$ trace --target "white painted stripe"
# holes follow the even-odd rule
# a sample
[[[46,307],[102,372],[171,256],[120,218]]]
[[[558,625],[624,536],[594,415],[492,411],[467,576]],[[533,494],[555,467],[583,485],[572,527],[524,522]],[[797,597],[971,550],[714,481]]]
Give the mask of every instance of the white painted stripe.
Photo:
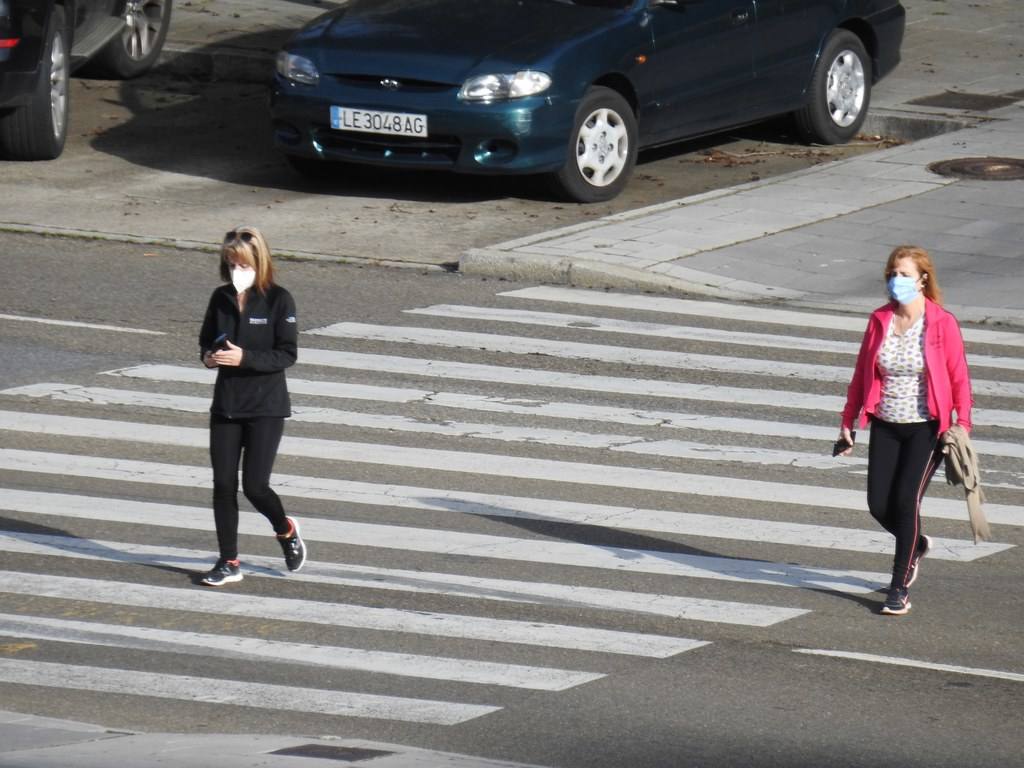
[[[106,604],[209,614],[294,621],[315,624],[486,641],[660,658],[665,658],[703,646],[706,642],[683,638],[528,621],[491,618],[272,597],[213,591],[205,588],[184,589],[152,586],[122,581],[107,581],[0,570],[0,593],[49,597]]]
[[[846,402],[844,397],[768,389],[757,389],[602,376],[535,369],[524,369],[501,366],[313,349],[305,349],[300,355],[300,364],[334,367],[365,372],[375,372],[526,386],[567,389],[577,391],[600,392],[748,405],[758,405],[830,412],[836,420]],[[998,426],[1006,428],[1024,428],[1024,412],[1017,410],[972,409],[972,420],[975,425]],[[130,376],[135,369],[122,369],[109,373]]]
[[[841,341],[803,336],[793,336],[624,320],[594,316],[459,305],[434,305],[426,308],[403,310],[408,314],[583,330],[598,332],[697,341],[709,343],[856,355],[861,342]],[[1024,370],[1024,358],[970,354],[969,361],[972,368],[983,367],[1011,370]]]
[[[151,335],[166,335],[164,332],[102,324],[88,323],[77,321],[68,321],[8,314],[0,314],[0,320],[27,322],[67,327],[75,327],[96,330]]]
[[[150,652],[184,654],[262,662],[266,661],[399,676],[548,691],[562,691],[602,678],[603,674],[405,653],[393,653],[344,647],[265,640],[253,637],[168,630],[131,625],[118,625],[0,613],[0,636],[134,649]]]
[[[498,711],[501,707],[453,703],[331,690],[157,673],[131,670],[0,658],[0,682],[72,690],[79,690],[275,710],[444,725],[455,725]]]
[[[687,474],[663,470],[579,462],[568,462],[495,454],[475,453],[405,446],[293,437],[284,437],[278,454],[354,463],[500,477],[511,477],[548,482],[635,489],[661,492],[831,508],[860,509],[863,504],[863,491],[698,474]],[[0,429],[46,434],[198,448],[208,446],[208,433],[204,429],[5,411],[0,411]],[[962,500],[928,498],[922,514],[936,518],[963,519],[967,509]],[[1024,508],[1010,505],[985,504],[989,522],[995,524],[1024,525]],[[1,448],[5,462],[20,462],[19,456],[31,453]],[[86,457],[74,456],[70,462],[80,466]],[[287,484],[278,476],[274,483],[284,488]]]
[[[1020,673],[923,661],[912,659],[854,652],[850,652],[816,649],[794,649],[794,652],[809,655],[816,655],[882,664],[900,666],[966,675],[1000,679],[1016,682],[1024,682],[1024,674]]]
[[[543,355],[564,360],[588,360],[617,364],[649,366],[722,373],[799,379],[847,384],[852,376],[852,366],[833,366],[753,358],[678,352],[484,333],[427,328],[388,326],[349,322],[344,322],[307,332],[311,334],[333,337],[462,349],[469,349],[521,355]],[[971,379],[974,394],[1019,398],[1024,397],[1024,383]],[[317,350],[303,349],[298,358],[306,363],[317,363],[309,356]]]
[[[291,419],[296,422],[339,425],[368,429],[547,445],[607,449],[624,452],[702,460],[743,462],[769,466],[785,466],[822,469],[846,469],[867,463],[866,459],[856,458],[835,459],[824,452],[812,453],[753,447],[709,444],[674,440],[654,441],[642,436],[583,432],[535,427],[518,427],[499,424],[425,421],[418,418],[298,406],[293,406]],[[93,388],[56,384],[39,384],[0,391],[0,395],[48,398],[95,404],[113,404],[201,413],[209,410],[209,399],[204,398],[125,390]]]
[[[531,300],[644,311],[744,321],[760,324],[774,324],[848,331],[862,334],[868,320],[863,314],[843,315],[779,309],[755,305],[683,299],[668,297],[616,293],[550,286],[540,286],[499,293],[500,296]],[[965,328],[963,334],[965,340],[982,344],[1024,347],[1024,335],[1018,332]],[[879,304],[884,300],[880,295]]]
[[[314,568],[287,574],[287,579],[314,583],[429,594],[493,601],[553,605],[661,615],[680,619],[765,627],[805,614],[806,610],[745,603],[548,583],[483,578],[446,573],[392,569],[341,563],[317,562]],[[16,532],[0,534],[0,550],[49,557],[57,556],[191,568],[204,572],[211,564],[211,555],[206,551],[89,540],[63,536]],[[49,505],[14,505],[17,510],[102,521],[111,521],[213,531],[209,510],[157,504],[182,518],[160,518],[148,511],[146,503],[84,497],[73,497],[89,504],[88,508],[69,509],[59,494],[44,494]],[[304,538],[307,542],[336,542],[359,545],[399,547],[403,541],[395,539],[395,529],[384,526],[354,526],[312,518],[302,518]],[[281,560],[243,554],[242,570],[247,576],[282,578]],[[413,531],[425,543],[434,532],[437,542],[432,550],[421,543],[418,550],[457,554],[459,541],[441,544],[447,532]],[[266,522],[255,513],[241,513],[240,532],[253,535],[266,534]],[[563,565],[554,559],[559,553],[535,552],[533,561]],[[577,551],[585,552],[583,545],[577,545]]]
[[[390,402],[417,402],[425,406],[525,415],[533,417],[604,422],[679,429],[818,440],[829,445],[836,437],[836,428],[795,423],[605,406],[446,392],[431,392],[339,383],[330,396],[342,398],[349,397],[349,386],[357,389],[352,398]],[[67,384],[42,383],[3,390],[0,394],[55,399],[94,404],[117,404],[170,408],[186,411],[207,411],[210,398],[178,396],[109,388],[85,387]],[[126,369],[128,376],[159,381],[190,381],[191,369],[171,366],[145,366],[138,369]],[[1024,444],[988,440],[972,439],[972,444],[981,456],[1000,456],[1024,458]],[[295,406],[292,414],[300,413],[303,420],[316,421],[318,414],[331,411],[316,408]],[[868,444],[870,431],[862,431],[857,439],[860,446]],[[395,391],[416,393],[407,399],[395,400]],[[296,380],[289,378],[289,387],[294,393]],[[377,389],[382,390],[380,398],[374,396]],[[343,423],[340,415],[334,423]]]
[[[806,566],[650,550],[588,545],[571,542],[513,538],[451,531],[360,523],[337,522],[329,526],[318,520],[310,520],[316,523],[317,540],[339,541],[348,545],[542,563],[568,567],[583,567],[631,573],[647,573],[689,578],[701,578],[803,588],[830,588],[842,592],[861,593],[873,591],[889,579],[885,573],[814,568]],[[0,533],[0,539],[12,550],[25,552],[32,536]],[[203,552],[182,554],[192,566],[205,570],[210,564],[210,556]],[[145,556],[156,554],[159,550],[145,550],[136,545],[124,545],[123,549]],[[257,565],[266,566],[265,575],[273,574],[279,562],[258,558]],[[325,583],[338,570],[324,565]],[[84,545],[74,549],[87,555],[94,551]],[[107,553],[108,559],[117,559],[117,547]],[[298,580],[312,580],[308,574],[298,576]],[[96,513],[91,519],[103,518],[105,513]],[[319,530],[329,528],[330,538]],[[252,533],[266,533],[265,526]],[[62,547],[71,546],[70,542],[59,542]],[[253,530],[259,527],[250,521]]]

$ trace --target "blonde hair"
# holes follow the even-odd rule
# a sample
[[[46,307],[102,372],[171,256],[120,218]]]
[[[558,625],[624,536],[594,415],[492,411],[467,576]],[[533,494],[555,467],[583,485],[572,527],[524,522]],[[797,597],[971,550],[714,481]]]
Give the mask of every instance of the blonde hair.
[[[922,291],[925,297],[940,305],[942,304],[942,295],[933,263],[928,251],[919,246],[911,245],[901,245],[894,248],[887,260],[884,273],[884,279],[888,280],[895,271],[897,262],[905,258],[912,260],[921,276],[923,284]]]
[[[252,266],[257,274],[253,286],[261,293],[265,293],[274,283],[275,275],[270,250],[265,238],[259,230],[253,227],[244,226],[236,228],[226,233],[220,252],[220,276],[226,283],[231,281],[230,267],[232,260]]]

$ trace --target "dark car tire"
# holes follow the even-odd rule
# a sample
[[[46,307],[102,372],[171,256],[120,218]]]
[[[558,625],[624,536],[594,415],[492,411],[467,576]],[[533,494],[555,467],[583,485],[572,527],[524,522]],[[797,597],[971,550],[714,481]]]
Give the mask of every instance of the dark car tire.
[[[870,102],[872,77],[871,60],[859,38],[850,31],[841,29],[833,32],[827,40],[813,71],[810,83],[810,99],[804,107],[795,113],[797,127],[804,140],[828,145],[845,143],[857,134],[866,118]]]
[[[571,201],[583,203],[592,203],[610,200],[619,195],[628,182],[636,163],[638,134],[637,122],[632,107],[618,92],[606,87],[596,86],[589,89],[577,109],[572,129],[568,139],[568,149],[565,165],[550,177],[556,194]],[[588,146],[588,134],[593,134]]]
[[[116,79],[130,79],[142,75],[154,66],[160,54],[169,29],[172,6],[172,0],[128,0],[124,13],[124,29],[108,43],[84,69],[85,73],[92,76]]]
[[[58,6],[52,10],[41,63],[38,82],[30,102],[0,117],[0,152],[6,159],[31,161],[55,159],[62,153],[66,139],[69,110],[69,90],[70,58],[68,54],[68,38],[63,9]]]

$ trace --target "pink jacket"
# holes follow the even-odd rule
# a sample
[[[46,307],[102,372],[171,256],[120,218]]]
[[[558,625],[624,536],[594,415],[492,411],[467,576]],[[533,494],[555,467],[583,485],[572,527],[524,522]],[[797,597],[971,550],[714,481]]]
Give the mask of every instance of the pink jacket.
[[[939,435],[944,432],[953,424],[952,411],[956,411],[956,422],[970,431],[973,400],[968,369],[961,332],[956,317],[937,304],[926,298],[924,351],[928,396],[928,413],[939,422]],[[869,414],[874,414],[880,399],[881,378],[876,365],[876,360],[894,312],[894,304],[890,302],[874,311],[870,317],[862,342],[854,373],[847,392],[847,400],[842,415],[842,426],[853,430],[855,420],[859,420],[859,427],[865,427]]]

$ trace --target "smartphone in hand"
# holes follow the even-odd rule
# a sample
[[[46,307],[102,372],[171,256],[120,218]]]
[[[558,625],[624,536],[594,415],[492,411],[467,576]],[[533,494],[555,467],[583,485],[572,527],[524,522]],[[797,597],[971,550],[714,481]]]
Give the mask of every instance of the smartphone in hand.
[[[844,438],[841,438],[834,443],[832,451],[832,456],[835,457],[842,453],[853,446],[853,443],[849,442]],[[851,436],[855,441],[856,432],[852,431]]]
[[[214,340],[212,344],[212,349],[216,351],[217,350],[224,350],[228,349],[227,343],[228,341],[228,336],[226,332],[218,335]]]

